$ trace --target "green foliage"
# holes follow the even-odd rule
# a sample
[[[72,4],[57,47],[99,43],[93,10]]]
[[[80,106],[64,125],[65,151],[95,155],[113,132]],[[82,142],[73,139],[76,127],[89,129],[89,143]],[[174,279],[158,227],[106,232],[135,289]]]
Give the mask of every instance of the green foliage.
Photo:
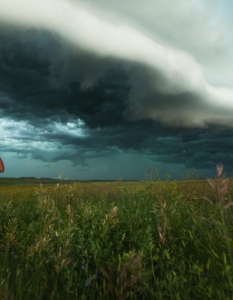
[[[178,182],[170,180],[163,182],[156,177],[156,181],[141,183],[126,183],[121,181],[114,183],[85,183],[63,184],[29,187],[19,186],[15,188],[2,186],[0,201],[0,271],[0,299],[32,300],[37,299],[187,299],[231,299],[233,291],[232,269],[233,234],[231,216],[232,181],[229,181],[226,189],[225,179],[218,178],[216,184],[217,192],[210,187],[215,187],[214,181],[208,182],[195,180]]]

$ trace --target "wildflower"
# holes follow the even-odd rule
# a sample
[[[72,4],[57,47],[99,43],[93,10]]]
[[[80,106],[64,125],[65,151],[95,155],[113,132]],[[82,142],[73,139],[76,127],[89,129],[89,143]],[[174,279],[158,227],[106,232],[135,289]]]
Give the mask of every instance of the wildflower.
[[[200,241],[200,234],[199,230],[196,230],[195,229],[194,234],[198,241]]]
[[[223,279],[224,275],[220,273],[219,275],[218,273],[218,279]]]
[[[213,222],[211,221],[208,222],[208,227],[212,227],[213,226]]]
[[[84,271],[85,267],[85,259],[83,259],[81,263],[81,267]]]
[[[17,249],[14,247],[11,249],[11,253],[14,254],[15,253]]]
[[[97,279],[97,274],[94,274],[92,277],[92,279],[95,279],[93,280]]]
[[[208,272],[205,272],[202,274],[203,278],[208,278],[208,274],[209,276]]]
[[[86,287],[90,285],[91,282],[89,278],[87,278],[85,282],[85,285]]]
[[[73,265],[72,262],[70,262],[67,264],[67,268],[70,269],[71,269]]]
[[[64,221],[60,219],[57,223],[62,223]]]

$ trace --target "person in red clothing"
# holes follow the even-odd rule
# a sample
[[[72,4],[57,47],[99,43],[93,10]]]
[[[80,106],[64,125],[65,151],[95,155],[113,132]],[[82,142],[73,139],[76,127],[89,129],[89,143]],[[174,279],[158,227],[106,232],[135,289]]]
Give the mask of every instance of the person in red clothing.
[[[4,164],[1,158],[0,159],[0,173],[3,173],[5,169],[4,166]]]

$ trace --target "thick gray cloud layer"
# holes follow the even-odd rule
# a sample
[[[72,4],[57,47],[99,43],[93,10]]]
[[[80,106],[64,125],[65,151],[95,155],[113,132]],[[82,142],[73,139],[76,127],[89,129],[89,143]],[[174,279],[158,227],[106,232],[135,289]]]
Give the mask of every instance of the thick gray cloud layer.
[[[230,17],[223,19],[226,9],[213,2],[181,1],[157,1],[147,0],[145,4],[140,1],[80,1],[51,0],[31,1],[0,0],[0,93],[1,141],[0,150],[25,154],[44,161],[57,161],[67,157],[76,165],[86,165],[86,159],[120,153],[143,153],[155,161],[184,164],[188,167],[208,168],[220,161],[233,167],[231,151],[232,139],[233,88],[232,57],[232,36],[228,30]]]

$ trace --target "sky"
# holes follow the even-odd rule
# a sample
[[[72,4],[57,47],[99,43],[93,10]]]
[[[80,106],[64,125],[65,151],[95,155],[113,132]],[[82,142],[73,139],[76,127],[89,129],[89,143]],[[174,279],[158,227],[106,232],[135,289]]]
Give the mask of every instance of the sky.
[[[57,178],[61,173],[68,179],[87,180],[103,179],[144,180],[148,166],[161,169],[160,177],[164,179],[169,172],[174,179],[191,170],[198,170],[202,177],[214,177],[217,163],[222,163],[230,176],[233,169],[233,2],[229,0],[97,0],[0,0],[0,154],[5,164],[5,172],[2,177],[44,177]]]

